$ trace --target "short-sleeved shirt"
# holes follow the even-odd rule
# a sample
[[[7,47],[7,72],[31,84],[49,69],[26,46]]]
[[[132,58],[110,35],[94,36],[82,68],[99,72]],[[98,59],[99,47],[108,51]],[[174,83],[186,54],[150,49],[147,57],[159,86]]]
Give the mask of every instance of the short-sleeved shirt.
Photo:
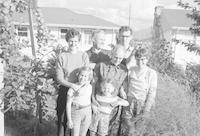
[[[111,97],[107,97],[99,95],[96,95],[96,100],[98,101],[99,105],[98,109],[99,109],[100,112],[108,114],[111,114],[113,107],[112,108],[111,103],[113,103],[117,102],[120,98],[117,96]]]
[[[105,63],[100,63],[95,66],[94,71],[95,75],[97,82],[96,80],[95,90],[97,94],[100,94],[100,83],[104,80],[102,79],[106,79],[109,78],[113,80],[113,82],[116,92],[115,94],[118,95],[120,87],[121,87],[127,76],[127,70],[125,66],[121,64],[117,66],[116,66],[110,62],[103,62]]]
[[[79,52],[74,54],[68,52],[64,52],[60,54],[58,58],[57,67],[57,78],[59,78],[59,76],[64,76],[64,78],[70,82],[74,83],[77,82],[77,73],[79,69],[80,68],[84,66],[87,66],[89,63],[89,59],[87,53],[83,52]]]
[[[84,106],[90,105],[91,103],[92,87],[89,83],[87,84],[82,87],[77,91],[74,90],[70,88],[68,92],[68,95],[72,97],[73,97],[73,101],[72,102],[79,105]]]
[[[148,67],[139,75],[136,75],[136,67],[132,67],[129,72],[129,78],[128,76],[129,83],[128,81],[129,86],[128,91],[128,96],[132,96],[139,100],[145,101],[147,96],[149,92],[149,89],[154,88],[154,89],[157,88],[157,73],[152,69]],[[154,91],[156,91],[155,89]]]
[[[92,50],[94,49],[92,47],[91,49],[87,51],[87,53],[89,57],[90,63],[97,63],[95,64],[102,62],[110,61],[110,52],[102,49],[100,52],[96,53]]]

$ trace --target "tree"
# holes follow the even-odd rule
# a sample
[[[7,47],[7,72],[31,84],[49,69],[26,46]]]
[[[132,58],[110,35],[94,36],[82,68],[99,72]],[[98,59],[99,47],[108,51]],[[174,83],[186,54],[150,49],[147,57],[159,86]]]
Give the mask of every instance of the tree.
[[[34,121],[32,122],[31,126],[34,126],[34,135],[40,135],[38,132],[38,126],[42,123],[42,119],[48,119],[51,111],[49,108],[47,103],[49,98],[55,91],[56,84],[53,79],[55,71],[54,70],[54,66],[55,60],[57,56],[61,49],[59,48],[53,48],[48,44],[52,39],[46,26],[45,25],[40,12],[38,8],[33,9],[34,16],[36,17],[37,31],[36,38],[38,47],[35,52],[36,57],[31,58],[22,55],[19,51],[21,48],[29,46],[26,42],[22,43],[18,41],[14,25],[11,20],[14,13],[21,13],[26,12],[30,6],[29,0],[4,0],[0,2],[0,47],[3,52],[3,57],[6,62],[5,77],[5,85],[3,89],[1,89],[0,93],[5,95],[0,95],[0,96],[4,96],[4,113],[10,112],[17,116],[19,111],[25,112],[35,117]],[[53,53],[54,56],[47,63],[43,59],[48,53]],[[45,50],[52,48],[51,52]]]
[[[186,15],[194,21],[194,24],[190,27],[190,31],[196,36],[200,36],[200,11],[198,7],[200,5],[200,1],[198,0],[196,0],[192,1],[196,4],[194,6],[190,6],[192,5],[188,3],[185,3],[180,0],[178,3],[178,7],[179,6],[185,9],[191,10],[191,13],[189,13]],[[174,41],[179,42],[181,42],[186,46],[189,51],[195,52],[200,55],[200,45],[197,45],[197,43],[188,42],[184,42],[176,40]]]

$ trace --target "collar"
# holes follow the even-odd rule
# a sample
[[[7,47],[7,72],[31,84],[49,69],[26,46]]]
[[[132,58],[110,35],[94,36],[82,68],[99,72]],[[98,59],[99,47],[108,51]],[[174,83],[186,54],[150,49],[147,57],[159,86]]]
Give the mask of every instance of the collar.
[[[100,50],[102,49],[97,49],[93,47],[92,47],[91,51],[96,54],[97,54],[102,51]]]

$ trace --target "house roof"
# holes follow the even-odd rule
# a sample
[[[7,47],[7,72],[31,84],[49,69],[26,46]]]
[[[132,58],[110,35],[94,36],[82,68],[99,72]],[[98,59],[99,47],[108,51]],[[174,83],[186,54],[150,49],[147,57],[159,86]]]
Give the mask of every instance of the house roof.
[[[165,31],[169,29],[176,28],[182,28],[187,29],[192,26],[192,25],[194,22],[191,18],[187,17],[187,14],[192,12],[190,10],[174,9],[162,9],[161,18],[161,23],[162,27],[164,30]]]
[[[100,18],[90,15],[77,13],[65,8],[44,7],[43,7],[40,8],[45,22],[47,25],[48,26],[53,26],[66,27],[70,27],[89,28],[94,28],[111,29],[118,29],[119,27],[118,25]],[[28,12],[21,14],[15,14],[13,17],[13,21],[16,23],[21,23],[28,24]]]

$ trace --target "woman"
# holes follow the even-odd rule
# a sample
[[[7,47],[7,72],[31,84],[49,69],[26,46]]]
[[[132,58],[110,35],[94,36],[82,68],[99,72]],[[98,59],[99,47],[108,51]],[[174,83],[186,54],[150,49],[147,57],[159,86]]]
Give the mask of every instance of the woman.
[[[71,88],[74,90],[78,90],[80,87],[79,85],[75,84],[77,81],[77,73],[79,68],[85,66],[87,66],[89,63],[89,59],[87,54],[83,52],[80,52],[78,48],[79,48],[80,37],[80,33],[76,30],[75,29],[71,29],[67,31],[66,36],[66,40],[68,44],[69,48],[67,52],[64,52],[59,55],[57,62],[57,66],[56,71],[58,83],[60,84],[58,95],[57,104],[57,109],[56,107],[57,112],[58,122],[58,136],[65,136],[66,130],[66,122],[67,124],[66,113],[65,109],[66,107],[66,100],[68,89]]]

